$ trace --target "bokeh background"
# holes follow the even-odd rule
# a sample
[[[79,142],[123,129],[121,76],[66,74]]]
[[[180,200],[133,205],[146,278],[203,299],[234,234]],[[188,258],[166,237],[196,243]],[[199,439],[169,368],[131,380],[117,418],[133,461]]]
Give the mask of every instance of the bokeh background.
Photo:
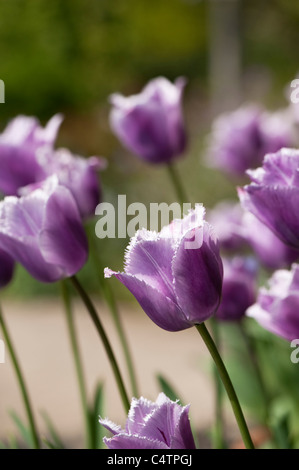
[[[208,208],[224,198],[236,198],[236,182],[214,169],[208,168],[204,162],[207,137],[214,117],[224,111],[232,110],[247,102],[261,103],[269,110],[287,106],[290,91],[289,84],[298,74],[299,4],[293,0],[41,0],[0,0],[0,77],[5,83],[5,104],[0,104],[0,130],[4,129],[9,120],[20,114],[37,116],[44,125],[55,112],[63,113],[64,119],[57,141],[58,147],[67,147],[73,152],[83,156],[100,155],[107,159],[107,169],[100,174],[104,201],[116,203],[118,194],[125,194],[128,202],[175,202],[175,195],[164,166],[151,167],[126,151],[111,132],[109,125],[109,94],[119,92],[127,95],[139,92],[149,79],[163,75],[172,80],[182,75],[188,79],[184,95],[184,112],[188,137],[188,149],[177,164],[192,203],[201,202]],[[12,326],[19,327],[15,340],[22,339],[21,327],[28,333],[27,313],[30,324],[36,325],[54,309],[56,319],[59,288],[54,285],[43,285],[32,279],[19,265],[13,283],[1,294],[7,304],[7,311],[13,313],[26,300],[25,312],[12,318]],[[103,264],[114,269],[121,269],[127,239],[106,239],[100,241],[98,247]],[[100,296],[95,270],[90,261],[80,274],[82,280],[93,294]],[[137,305],[123,286],[111,280],[119,300]],[[62,344],[61,331],[55,336],[55,324],[49,324],[48,350],[53,354],[53,334],[58,344]],[[54,385],[58,397],[66,384],[64,370],[60,369],[59,383],[49,383],[49,392]],[[39,345],[29,345],[25,363],[33,364]],[[52,412],[73,414],[73,410],[64,409],[62,401],[59,408],[52,403]],[[139,339],[134,348],[142,347],[142,334],[139,326],[136,333]],[[239,381],[245,395],[249,391],[248,382]],[[154,340],[166,341],[166,334],[159,332]],[[41,373],[36,365],[36,370],[27,370],[29,377]],[[39,319],[34,321],[34,305],[38,305]],[[148,322],[149,334],[155,335],[155,328]],[[189,337],[181,336],[183,343],[188,347]],[[64,351],[62,347],[59,361],[67,368],[62,358]],[[172,353],[163,358],[166,367]],[[85,357],[88,363],[90,351],[84,350]],[[98,363],[86,367],[95,371]],[[35,391],[36,397],[41,389],[40,382]],[[134,339],[135,332],[130,329],[130,339]],[[11,388],[16,386],[10,374]],[[206,405],[208,410],[211,403],[209,396]],[[49,396],[43,390],[45,402]],[[126,305],[126,312],[130,315],[130,308]],[[177,349],[173,342],[171,352]],[[151,355],[148,343],[147,356]],[[44,367],[51,367],[49,360]],[[51,295],[51,303],[45,304]]]

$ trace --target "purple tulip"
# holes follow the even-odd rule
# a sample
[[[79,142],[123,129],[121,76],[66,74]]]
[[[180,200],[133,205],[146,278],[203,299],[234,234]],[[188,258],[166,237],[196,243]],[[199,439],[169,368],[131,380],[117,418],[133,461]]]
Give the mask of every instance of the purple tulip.
[[[242,225],[244,239],[246,240],[264,267],[271,270],[280,269],[289,266],[298,259],[298,251],[288,246],[284,243],[264,224],[250,212],[245,212],[243,216]]]
[[[222,201],[215,206],[208,214],[208,221],[214,228],[218,238],[221,249],[229,252],[241,249],[245,244],[243,227],[242,222],[244,212],[240,204],[232,201]]]
[[[45,146],[38,149],[36,153],[36,159],[40,168],[36,180],[37,182],[20,189],[18,193],[21,195],[28,194],[31,190],[36,188],[49,176],[56,174],[60,184],[68,188],[71,192],[78,206],[81,216],[85,219],[95,214],[95,207],[99,204],[101,197],[101,189],[98,175],[98,171],[103,169],[106,165],[104,159],[97,157],[84,158],[74,155],[66,149],[59,149],[55,151],[47,146]]]
[[[139,399],[133,398],[124,430],[120,426],[113,423],[109,420],[100,418],[99,422],[108,430],[113,434],[113,438],[104,438],[103,440],[109,449],[195,449],[195,445],[191,429],[188,415],[189,411],[189,405],[185,406],[181,406],[176,402],[170,400],[164,393],[160,393],[155,403],[142,397]]]
[[[156,164],[159,163],[167,163],[183,153],[186,143],[186,139],[181,106],[183,88],[185,84],[185,80],[180,78],[173,84],[163,77],[159,77],[149,82],[145,87],[140,94],[127,97],[117,94],[111,95],[111,102],[113,106],[110,117],[111,128],[125,147],[145,161]]]
[[[36,181],[40,170],[38,163],[35,157],[36,150],[40,147],[46,145],[52,147],[62,120],[62,116],[57,113],[48,123],[45,128],[42,128],[38,120],[32,117],[20,116],[12,120],[0,136],[0,191],[6,195],[16,195],[19,188],[32,183]]]
[[[252,317],[263,327],[267,330],[290,341],[299,337],[299,318],[298,314],[299,308],[299,265],[294,264],[291,270],[279,270],[275,272],[269,281],[269,289],[261,288],[258,295],[257,302],[246,311],[247,316]]]
[[[82,268],[86,261],[88,252],[87,242],[80,215],[75,201],[71,193],[66,187],[59,185],[57,176],[52,176],[44,182],[42,186],[29,194],[20,198],[9,196],[0,202],[0,247],[6,251],[13,259],[23,265],[33,277],[42,282],[53,282],[73,275]]]
[[[160,233],[152,232],[143,229],[138,231],[126,251],[124,272],[115,272],[105,268],[105,278],[113,275],[122,282],[135,297],[147,315],[160,327],[169,331],[179,331],[203,322],[215,313],[220,302],[223,272],[218,243],[212,228],[204,219],[204,208],[198,205],[195,210],[191,211],[184,219],[173,221],[170,225],[163,228]]]
[[[299,249],[299,214],[298,210],[299,200],[299,180],[298,176],[299,160],[299,151],[292,149],[280,149],[282,150],[274,154],[269,154],[265,156],[262,168],[258,168],[247,172],[253,182],[238,191],[239,197],[245,210],[253,213],[262,223],[266,225],[286,244],[296,249]]]
[[[273,115],[263,112],[259,107],[252,106],[245,106],[231,113],[227,113],[220,116],[214,121],[209,139],[207,154],[207,163],[228,173],[237,176],[242,176],[248,168],[254,168],[261,164],[263,158],[266,153],[275,152],[283,147],[292,145],[291,130],[285,124],[283,119],[279,120],[279,115]]]
[[[1,249],[0,250],[0,288],[2,288],[9,284],[12,279],[14,271],[14,265],[15,265],[14,261],[11,257],[11,256]]]
[[[258,265],[254,258],[248,257],[244,258],[239,256],[231,259],[223,259],[223,266],[224,270],[223,279],[222,297],[220,305],[215,315],[219,320],[226,321],[236,321],[241,320],[244,316],[247,308],[253,304],[256,299],[257,285]]]

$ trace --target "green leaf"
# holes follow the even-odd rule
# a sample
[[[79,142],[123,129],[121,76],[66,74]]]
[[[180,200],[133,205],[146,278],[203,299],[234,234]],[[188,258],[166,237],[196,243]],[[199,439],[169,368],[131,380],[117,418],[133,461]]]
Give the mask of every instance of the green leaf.
[[[178,393],[175,391],[173,387],[169,382],[162,374],[158,374],[157,377],[156,376],[158,382],[161,389],[170,400],[174,401],[178,400],[181,405],[182,403],[182,402],[179,397]]]
[[[60,449],[64,449],[65,447],[54,426],[50,418],[46,412],[42,410],[41,414],[45,422],[48,431],[50,435],[53,442],[52,443],[46,439],[44,441],[47,445],[51,444],[51,449],[52,448]]]
[[[10,411],[10,415],[17,427],[22,437],[25,442],[30,448],[34,448],[34,441],[31,432],[22,421],[15,411]]]
[[[104,411],[104,397],[103,388],[104,388],[101,382],[96,388],[93,407],[90,414],[91,414],[90,419],[92,420],[93,440],[93,448],[100,449],[104,448],[103,441],[103,437],[105,436],[105,432],[104,427],[100,425],[99,420],[99,416],[103,417]]]

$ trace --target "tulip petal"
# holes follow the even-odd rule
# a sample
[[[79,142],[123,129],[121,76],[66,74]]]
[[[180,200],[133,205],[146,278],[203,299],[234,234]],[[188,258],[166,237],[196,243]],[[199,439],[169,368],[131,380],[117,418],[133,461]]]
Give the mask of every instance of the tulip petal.
[[[144,425],[146,418],[154,411],[157,406],[156,404],[142,397],[138,399],[133,398],[131,402],[131,406],[128,414],[128,418],[126,424],[126,431],[130,434],[138,434],[141,429]]]
[[[162,328],[168,331],[179,331],[191,327],[192,325],[185,317],[181,309],[169,298],[142,280],[132,275],[124,273],[116,272],[106,269],[105,272],[105,277],[110,277],[113,275],[123,283],[132,294],[133,294],[140,305],[152,321]]]
[[[286,244],[296,249],[299,249],[299,218],[294,215],[298,213],[299,199],[299,189],[295,187],[288,187],[264,186],[253,183],[237,190],[243,207],[253,213],[261,222],[265,224]]]
[[[177,423],[175,426],[173,434],[171,437],[171,442],[170,449],[196,449],[195,445],[194,440],[192,433],[188,414],[189,412],[190,404],[181,409],[179,418]]]
[[[40,234],[39,239],[39,244],[41,252],[45,260],[50,264],[60,266],[66,277],[72,276],[82,268],[87,259],[88,252],[86,236],[82,224],[78,208],[70,191],[66,188],[62,186],[58,186],[48,200],[44,217],[43,229]]]
[[[190,322],[201,323],[211,316],[216,310],[220,301],[222,285],[222,278],[223,272],[221,259],[219,253],[217,241],[210,225],[205,222],[203,228],[192,229],[182,239],[173,258],[172,268],[175,281],[175,290],[178,303],[184,311],[186,316]],[[196,247],[187,249],[185,244],[191,240],[196,243]],[[194,241],[202,239],[201,244]]]
[[[126,273],[137,277],[145,282],[174,301],[175,297],[171,267],[171,263],[174,253],[174,249],[169,239],[163,239],[158,237],[156,233],[143,231],[143,239],[139,241],[139,232],[131,241],[125,256],[125,271]],[[146,240],[144,237],[148,237]]]
[[[131,435],[123,433],[116,436],[112,438],[105,438],[103,439],[105,443],[109,449],[136,449],[134,450],[143,449],[168,449],[167,445],[160,441],[134,435]]]

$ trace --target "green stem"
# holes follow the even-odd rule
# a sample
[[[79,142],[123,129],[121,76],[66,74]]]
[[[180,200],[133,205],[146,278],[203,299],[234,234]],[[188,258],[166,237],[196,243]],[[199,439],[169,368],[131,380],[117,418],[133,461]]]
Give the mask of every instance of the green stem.
[[[233,410],[238,426],[246,448],[250,449],[254,449],[254,447],[246,422],[235,391],[232,383],[225,366],[214,342],[204,323],[194,325],[200,334],[208,349],[214,361],[221,379],[225,388]]]
[[[11,340],[10,335],[5,322],[3,315],[2,309],[0,307],[0,324],[3,332],[4,338],[8,348],[15,371],[21,392],[24,403],[31,432],[33,443],[35,449],[40,449],[40,444],[31,405],[25,382],[19,363],[18,359]]]
[[[174,187],[180,204],[184,205],[182,204],[188,202],[188,199],[182,183],[180,178],[176,169],[172,163],[169,163],[167,166],[168,172],[171,180]]]
[[[109,341],[105,331],[94,306],[91,300],[76,276],[70,277],[70,279],[81,298],[87,309],[100,337],[102,341],[114,374],[116,380],[123,404],[126,414],[128,413],[130,407],[130,403],[128,397],[120,371],[116,359]]]
[[[215,427],[214,439],[215,447],[222,449],[226,447],[225,443],[224,432],[223,412],[222,408],[223,404],[223,389],[222,382],[219,375],[216,365],[214,363],[213,371],[214,375],[215,391],[215,416],[216,420]],[[213,338],[218,351],[220,350],[219,326],[217,322],[214,318],[211,318],[211,323]]]
[[[84,418],[85,422],[86,438],[86,445],[89,450],[92,446],[92,434],[88,403],[83,370],[82,364],[79,351],[79,347],[75,329],[71,304],[71,300],[69,291],[67,283],[63,280],[61,283],[61,292],[65,309],[67,325],[68,329],[72,352],[73,354],[76,372],[80,395]]]
[[[239,322],[238,325],[240,333],[247,348],[248,352],[256,377],[261,393],[264,404],[264,420],[269,428],[269,410],[268,408],[270,403],[270,399],[266,390],[264,382],[262,373],[260,368],[255,345],[254,341],[251,337],[247,332],[244,326],[243,322]]]
[[[98,276],[100,287],[103,294],[106,302],[110,310],[123,351],[124,356],[128,371],[132,392],[135,397],[139,397],[138,387],[137,383],[135,370],[132,357],[129,346],[119,313],[116,301],[112,290],[109,283],[105,282],[103,275],[104,267],[97,249],[94,242],[94,233],[90,233],[90,230],[88,226],[88,234],[90,247],[92,251],[93,256],[92,257],[96,265],[96,272],[103,274]]]

